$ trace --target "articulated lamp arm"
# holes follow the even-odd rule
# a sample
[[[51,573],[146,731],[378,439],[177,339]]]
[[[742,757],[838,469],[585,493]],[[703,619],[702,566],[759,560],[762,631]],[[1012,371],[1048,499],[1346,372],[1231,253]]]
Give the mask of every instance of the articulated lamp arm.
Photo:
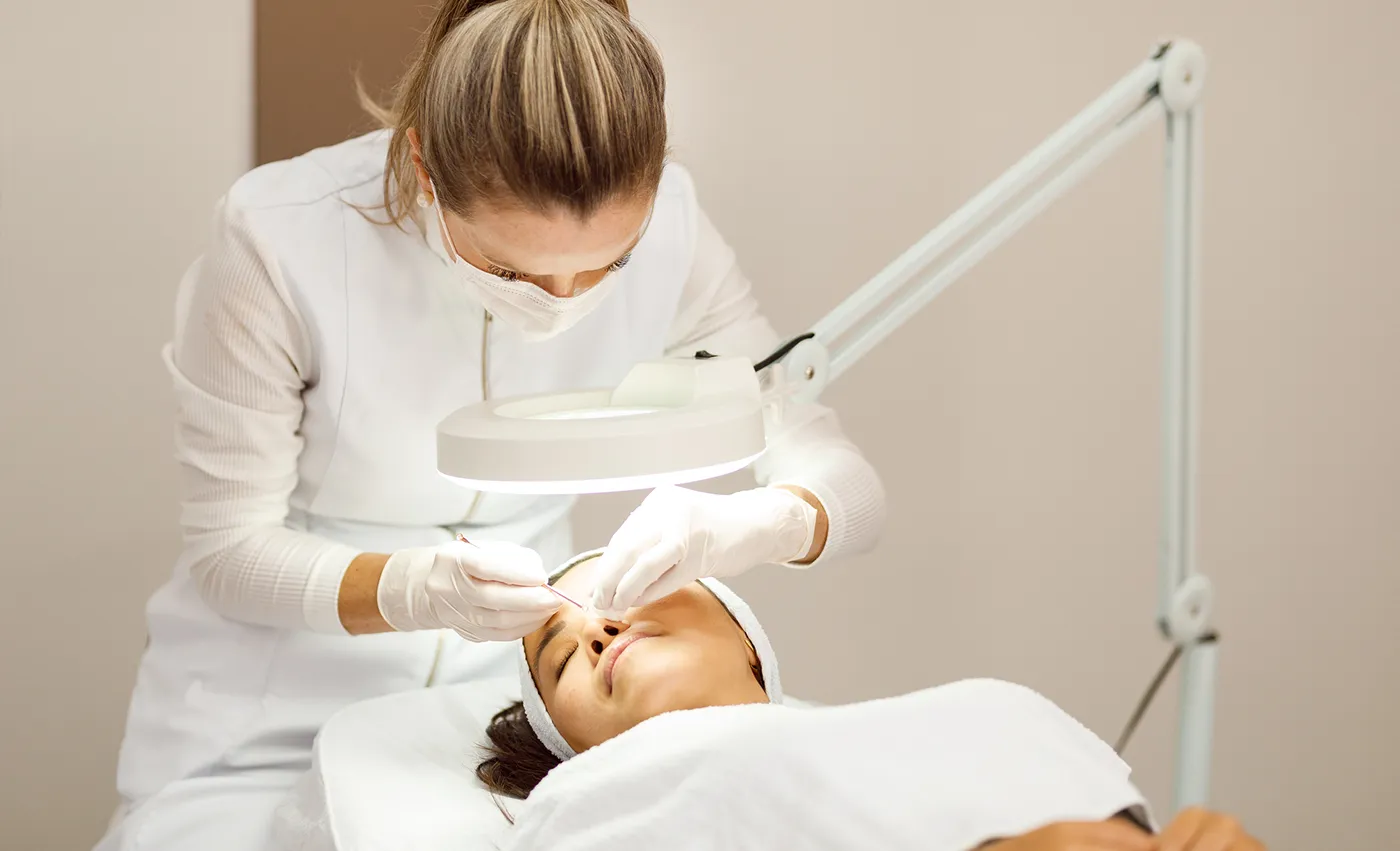
[[[1205,803],[1208,796],[1216,651],[1215,635],[1210,629],[1212,586],[1195,568],[1198,349],[1197,330],[1202,112],[1200,102],[1206,59],[1198,46],[1188,41],[1163,44],[1147,60],[826,315],[782,358],[784,379],[774,396],[810,401],[895,330],[1141,132],[1163,118],[1166,129],[1163,422],[1163,482],[1158,621],[1165,636],[1185,657],[1175,799],[1178,808]]]
[[[1158,623],[1185,662],[1176,793],[1178,807],[1205,803],[1208,788],[1216,646],[1210,628],[1212,586],[1195,569],[1197,305],[1200,187],[1201,92],[1205,68],[1204,54],[1191,42],[1165,44],[1135,70],[833,310],[812,329],[757,365],[742,357],[671,358],[637,364],[617,387],[482,400],[455,411],[437,426],[437,470],[462,486],[478,490],[533,494],[594,493],[693,482],[742,468],[765,450],[764,406],[781,407],[784,399],[812,399],[942,291],[1158,118],[1164,119],[1167,143],[1164,296],[1163,484]],[[765,391],[755,375],[780,360],[783,365]]]

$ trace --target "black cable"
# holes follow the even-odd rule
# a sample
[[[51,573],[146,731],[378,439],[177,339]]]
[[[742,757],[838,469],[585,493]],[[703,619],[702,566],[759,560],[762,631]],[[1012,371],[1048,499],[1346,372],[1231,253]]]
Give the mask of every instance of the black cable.
[[[754,368],[756,372],[766,369],[779,361],[788,354],[799,344],[804,341],[815,337],[815,333],[809,332],[793,338],[782,345],[767,357],[755,364]]]
[[[1115,752],[1121,756],[1164,682],[1184,652],[1181,645],[1173,647],[1166,660],[1159,670],[1136,707],[1114,747]],[[1197,644],[1212,644],[1218,641],[1218,634],[1211,632],[1201,638]]]
[[[1182,654],[1182,648],[1175,645],[1137,705],[1114,747],[1115,752],[1121,756],[1134,733],[1160,688]]]
[[[786,342],[769,355],[754,365],[754,371],[760,372],[778,362],[788,354],[801,342],[815,337],[814,333],[808,332]],[[701,360],[712,359],[719,356],[705,350],[699,350],[693,355],[694,359]]]

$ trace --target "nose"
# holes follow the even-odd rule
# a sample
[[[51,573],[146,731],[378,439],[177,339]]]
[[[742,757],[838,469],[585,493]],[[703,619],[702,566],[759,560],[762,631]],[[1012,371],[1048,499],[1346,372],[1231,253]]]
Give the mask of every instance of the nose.
[[[605,276],[605,272],[585,272],[571,275],[558,275],[545,278],[531,279],[534,284],[557,298],[572,298],[580,295],[596,286]]]
[[[601,618],[594,618],[586,623],[583,630],[582,641],[585,650],[595,664],[611,644],[614,639],[628,628],[627,623]]]
[[[569,298],[575,295],[578,288],[578,276],[552,276],[541,281],[537,285],[553,296],[560,298]]]

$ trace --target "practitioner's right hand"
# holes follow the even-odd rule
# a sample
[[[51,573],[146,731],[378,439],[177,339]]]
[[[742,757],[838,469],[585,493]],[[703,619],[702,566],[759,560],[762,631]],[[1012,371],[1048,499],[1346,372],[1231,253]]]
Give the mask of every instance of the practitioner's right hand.
[[[508,641],[518,639],[542,626],[557,609],[561,602],[544,587],[548,579],[540,557],[534,550],[503,542],[470,543],[455,541],[436,547],[409,549],[394,553],[385,564],[377,589],[378,606],[385,621],[397,631],[450,628],[471,641]]]

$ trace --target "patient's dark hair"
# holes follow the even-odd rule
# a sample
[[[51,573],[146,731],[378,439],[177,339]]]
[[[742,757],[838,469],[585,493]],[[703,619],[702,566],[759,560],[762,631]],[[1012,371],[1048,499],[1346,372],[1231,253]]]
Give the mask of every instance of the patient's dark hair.
[[[487,756],[476,768],[477,777],[493,792],[517,799],[525,799],[551,770],[561,764],[562,760],[547,749],[531,728],[522,702],[517,701],[495,715],[485,731],[490,743],[484,746]]]

